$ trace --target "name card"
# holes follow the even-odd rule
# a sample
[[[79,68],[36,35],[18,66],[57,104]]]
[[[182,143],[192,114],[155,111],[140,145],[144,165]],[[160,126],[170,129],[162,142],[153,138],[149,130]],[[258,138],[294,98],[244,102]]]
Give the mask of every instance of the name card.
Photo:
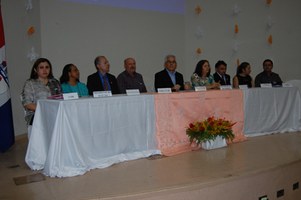
[[[158,89],[158,93],[172,93],[172,92],[171,88],[158,88],[157,91]]]
[[[259,85],[261,86],[259,87],[264,88],[272,88],[272,84],[270,83],[263,83]]]
[[[220,88],[220,90],[232,90],[232,86],[230,85],[221,85]]]
[[[69,100],[78,99],[79,97],[77,92],[72,92],[74,93],[63,93],[63,99],[65,100]]]
[[[239,89],[248,89],[248,85],[239,85]]]
[[[128,89],[127,88],[126,93],[128,96],[135,95],[140,95],[140,93],[139,89]]]
[[[292,87],[294,86],[290,83],[282,83],[282,87]]]
[[[94,99],[95,98],[104,97],[112,96],[112,92],[110,91],[94,91],[93,94]]]
[[[207,90],[206,86],[196,86],[195,89],[195,91],[206,91]]]

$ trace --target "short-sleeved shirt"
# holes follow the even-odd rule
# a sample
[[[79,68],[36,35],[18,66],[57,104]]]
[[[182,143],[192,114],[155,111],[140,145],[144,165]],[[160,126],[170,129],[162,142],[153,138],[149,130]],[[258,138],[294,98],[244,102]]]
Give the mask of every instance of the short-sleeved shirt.
[[[24,106],[31,103],[37,103],[37,100],[41,99],[45,99],[50,96],[52,95],[56,95],[61,94],[61,89],[59,81],[53,78],[49,79],[47,85],[46,85],[41,81],[38,79],[29,79],[25,82],[21,96],[22,105]],[[27,124],[29,124],[35,112],[25,109],[25,119],[27,122]]]
[[[85,84],[80,82],[77,82],[77,84],[73,86],[68,83],[62,83],[61,85],[63,94],[64,93],[70,93],[77,92],[79,96],[88,96],[89,94],[88,95],[88,90]]]

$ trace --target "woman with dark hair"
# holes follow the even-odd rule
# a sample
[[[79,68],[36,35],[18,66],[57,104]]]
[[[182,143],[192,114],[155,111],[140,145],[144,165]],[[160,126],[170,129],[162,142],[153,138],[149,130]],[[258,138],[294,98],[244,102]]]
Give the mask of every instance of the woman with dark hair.
[[[207,89],[218,89],[220,86],[220,84],[215,82],[213,77],[210,73],[210,66],[208,61],[206,60],[202,60],[197,63],[194,73],[191,77],[191,80],[193,88],[197,86],[206,86]]]
[[[25,119],[28,125],[32,125],[34,113],[36,109],[37,100],[41,99],[45,99],[50,96],[55,95],[61,95],[61,89],[59,81],[54,78],[52,72],[52,66],[49,60],[45,58],[38,58],[35,62],[31,70],[30,79],[26,80],[21,95],[22,104],[25,109]]]
[[[243,62],[238,66],[236,75],[233,78],[233,88],[239,88],[239,85],[247,85],[248,87],[249,88],[254,87],[254,83],[252,77],[250,75],[251,71],[251,67],[249,63],[247,62]]]
[[[80,74],[78,68],[73,64],[67,64],[63,69],[62,74],[60,78],[61,85],[63,93],[68,93],[77,92],[79,96],[88,96],[88,90],[85,84],[80,82],[79,79]]]

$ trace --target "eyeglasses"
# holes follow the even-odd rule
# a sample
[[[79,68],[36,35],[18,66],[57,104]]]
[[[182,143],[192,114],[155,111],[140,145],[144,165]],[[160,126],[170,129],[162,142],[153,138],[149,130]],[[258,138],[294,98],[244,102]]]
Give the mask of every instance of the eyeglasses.
[[[171,64],[176,64],[176,61],[166,61],[166,63]]]

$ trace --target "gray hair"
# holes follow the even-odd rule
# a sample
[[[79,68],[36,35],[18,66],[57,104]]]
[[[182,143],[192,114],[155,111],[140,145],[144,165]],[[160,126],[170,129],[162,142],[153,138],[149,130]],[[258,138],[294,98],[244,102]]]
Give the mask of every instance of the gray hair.
[[[172,57],[175,59],[176,59],[176,56],[171,54],[170,55],[166,55],[164,61],[165,64],[169,58]]]

